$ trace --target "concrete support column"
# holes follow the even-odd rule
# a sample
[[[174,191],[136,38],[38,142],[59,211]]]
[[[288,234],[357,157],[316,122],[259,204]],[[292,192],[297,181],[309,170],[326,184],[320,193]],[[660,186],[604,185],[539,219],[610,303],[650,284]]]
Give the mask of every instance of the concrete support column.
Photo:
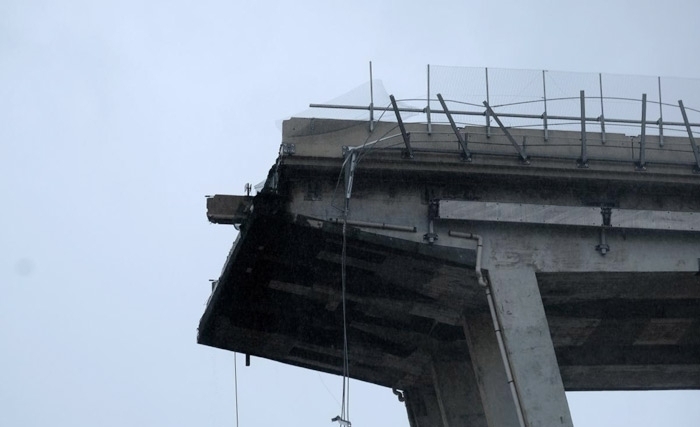
[[[433,383],[444,427],[488,427],[475,376],[468,356],[465,351],[464,357],[461,361],[434,360],[432,367]]]
[[[456,361],[452,358],[442,358],[438,354],[430,366],[433,384],[414,388],[405,391],[406,406],[411,427],[488,427],[480,397],[479,391],[468,354],[465,349],[460,360]]]
[[[530,267],[496,267],[489,270],[490,284],[514,381],[517,389],[524,418],[528,427],[573,426],[557,361],[535,274]],[[493,358],[497,356],[494,351]]]
[[[434,388],[429,386],[422,386],[404,390],[405,401],[409,422],[411,427],[444,427],[439,404]]]
[[[484,410],[486,419],[489,427],[520,427],[514,402],[506,375],[490,314],[467,317],[464,329],[469,348],[474,373]]]

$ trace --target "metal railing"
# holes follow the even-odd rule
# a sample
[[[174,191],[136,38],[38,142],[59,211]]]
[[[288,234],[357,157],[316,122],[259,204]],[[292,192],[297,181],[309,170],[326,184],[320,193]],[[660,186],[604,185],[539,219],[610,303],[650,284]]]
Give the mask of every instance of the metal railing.
[[[540,73],[528,70],[497,70],[496,76],[509,76],[508,89],[499,88],[488,68],[484,69],[452,67],[438,67],[438,70],[450,69],[455,85],[443,76],[436,79],[435,67],[427,67],[427,97],[403,99],[401,106],[392,95],[386,106],[376,106],[370,62],[370,97],[368,105],[330,104],[310,104],[312,108],[355,110],[369,111],[369,128],[373,131],[376,120],[383,119],[386,112],[393,112],[401,128],[401,132],[410,155],[411,150],[403,123],[401,113],[413,113],[412,122],[424,123],[428,134],[432,133],[434,123],[450,124],[462,149],[462,157],[469,160],[470,154],[457,129],[457,125],[480,125],[469,121],[469,117],[484,117],[483,125],[488,139],[495,122],[517,150],[523,161],[527,160],[524,152],[509,134],[508,129],[519,128],[542,129],[544,142],[549,139],[551,129],[580,130],[581,149],[580,166],[587,167],[587,136],[593,132],[599,136],[603,146],[611,129],[633,130],[639,138],[639,156],[636,162],[638,169],[644,170],[646,166],[647,135],[656,135],[660,149],[665,145],[664,133],[687,137],[694,160],[693,170],[700,174],[700,152],[695,141],[695,128],[700,128],[700,121],[690,121],[689,112],[700,120],[700,110],[688,107],[681,97],[676,103],[664,102],[661,89],[666,79],[657,78],[541,71],[541,84],[533,85],[532,73]],[[682,79],[668,79],[667,85],[671,94],[686,94],[692,102],[700,103],[700,80]],[[636,78],[638,84],[627,84],[634,89],[649,89],[650,79],[654,80],[655,100],[651,100],[645,91],[634,97],[629,95],[631,89],[616,87],[606,89],[610,96],[605,96],[604,83],[621,80],[634,82]],[[579,89],[576,96],[547,97],[549,87],[554,86],[558,95],[569,95],[575,86],[596,89],[597,96],[586,96],[586,89]],[[477,71],[483,71],[483,90],[474,90]],[[658,105],[658,119],[648,119],[648,106]],[[430,92],[436,89],[447,89],[451,99],[437,91],[434,99]],[[413,107],[405,103],[425,102],[424,107]],[[606,108],[619,116],[605,116]],[[591,77],[596,77],[596,84],[591,86]],[[439,102],[440,108],[431,107],[434,102]],[[683,93],[683,87],[691,88]],[[535,96],[539,90],[542,96]],[[482,103],[476,102],[482,96]]]

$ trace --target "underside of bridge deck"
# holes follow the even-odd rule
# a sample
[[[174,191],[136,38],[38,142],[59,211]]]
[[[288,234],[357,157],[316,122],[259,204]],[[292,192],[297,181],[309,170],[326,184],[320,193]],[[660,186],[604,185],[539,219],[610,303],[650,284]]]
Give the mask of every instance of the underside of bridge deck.
[[[700,277],[694,272],[537,272],[538,285],[566,390],[664,389],[700,388]],[[332,373],[342,373],[342,333],[340,273],[342,242],[341,225],[328,223],[319,228],[303,218],[289,219],[272,212],[256,214],[243,228],[212,296],[198,333],[200,343]],[[347,242],[347,293],[351,372],[358,379],[401,389],[432,383],[429,360],[452,353],[457,361],[469,356],[462,326],[462,317],[488,313],[486,298],[474,279],[474,250],[427,245],[378,235],[352,227]]]

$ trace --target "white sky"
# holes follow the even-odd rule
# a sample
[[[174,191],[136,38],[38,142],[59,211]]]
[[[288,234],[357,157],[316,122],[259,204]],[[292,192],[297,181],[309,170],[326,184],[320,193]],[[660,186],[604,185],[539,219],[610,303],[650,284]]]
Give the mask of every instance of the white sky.
[[[232,1],[61,1],[3,0],[0,4],[0,228],[0,426],[235,426],[233,354],[195,344],[196,328],[210,290],[208,279],[217,277],[235,235],[234,229],[206,223],[204,194],[242,194],[244,182],[261,182],[276,157],[281,135],[274,122],[346,92],[368,80],[368,61],[373,60],[375,74],[398,99],[424,94],[425,64],[519,68],[691,77],[700,77],[698,53],[700,4],[693,1],[481,2],[457,1],[248,2]],[[240,357],[238,390],[241,426],[332,426],[329,419],[339,413],[340,379],[254,358],[252,367],[244,368]],[[699,392],[568,394],[576,427],[599,427],[620,425],[694,427],[700,425]],[[354,426],[409,426],[404,410],[389,390],[352,382],[351,417]]]

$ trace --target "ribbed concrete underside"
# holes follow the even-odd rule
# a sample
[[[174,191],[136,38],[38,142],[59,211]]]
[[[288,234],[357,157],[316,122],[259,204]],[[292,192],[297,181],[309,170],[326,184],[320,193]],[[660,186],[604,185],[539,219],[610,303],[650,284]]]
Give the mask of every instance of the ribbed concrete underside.
[[[538,273],[538,282],[566,390],[661,389],[700,388],[700,277],[692,273],[560,273]],[[247,225],[236,243],[200,325],[199,343],[327,372],[340,373],[342,365],[341,268],[341,227],[329,224],[319,230],[300,219],[293,223],[274,215],[258,214]],[[473,275],[474,253],[386,238],[352,229],[348,243],[348,279],[347,294],[351,372],[355,378],[391,387],[408,388],[431,382],[429,360],[436,357],[463,360],[468,353],[460,317],[487,313],[486,300]]]

